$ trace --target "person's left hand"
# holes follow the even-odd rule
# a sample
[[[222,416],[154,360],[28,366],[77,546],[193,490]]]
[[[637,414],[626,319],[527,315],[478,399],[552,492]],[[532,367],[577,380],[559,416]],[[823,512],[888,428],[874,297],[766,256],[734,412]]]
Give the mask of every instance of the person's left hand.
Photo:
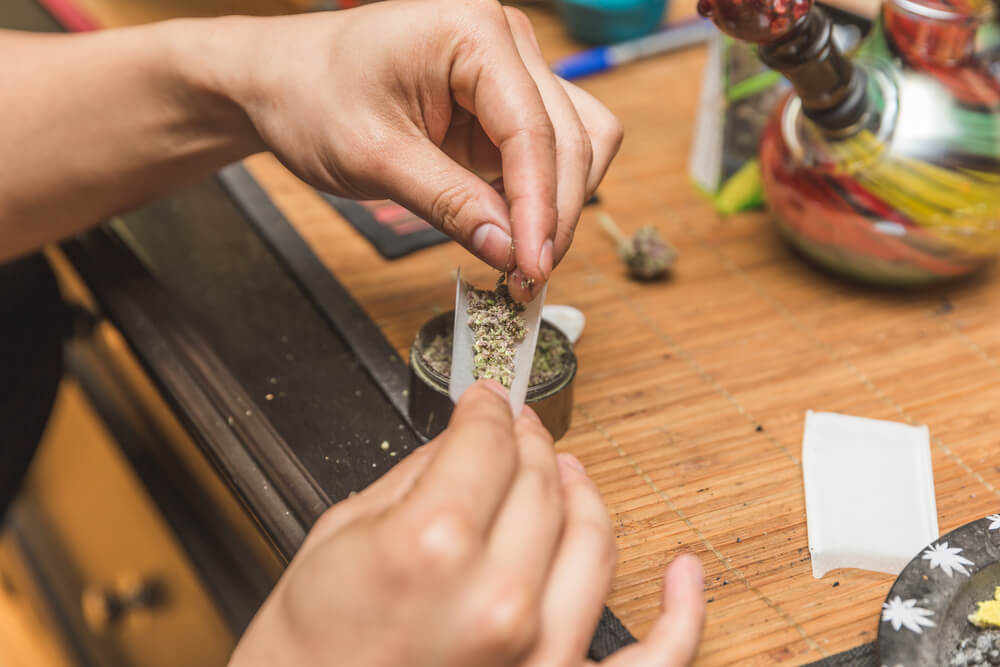
[[[528,406],[516,420],[511,414],[506,391],[494,382],[479,381],[466,392],[456,406],[447,429],[362,492],[334,506],[321,517],[240,642],[229,667],[288,664],[304,667],[335,664],[368,667],[405,664],[409,667],[593,667],[584,658],[608,592],[616,562],[614,537],[607,512],[596,487],[573,456],[555,453],[551,436]],[[644,639],[601,663],[608,667],[682,667],[694,659],[705,612],[702,571],[697,558],[687,554],[676,559],[666,571],[663,612]]]
[[[244,109],[264,144],[298,175],[318,188],[355,199],[391,198],[422,216],[499,271],[513,271],[510,282],[513,295],[524,301],[533,296],[568,249],[583,205],[595,190],[622,141],[621,125],[608,110],[584,91],[554,76],[543,59],[528,19],[520,10],[501,7],[495,0],[407,0],[382,2],[346,11],[271,19],[236,19],[217,33],[224,37],[203,58],[215,70],[221,88]]]

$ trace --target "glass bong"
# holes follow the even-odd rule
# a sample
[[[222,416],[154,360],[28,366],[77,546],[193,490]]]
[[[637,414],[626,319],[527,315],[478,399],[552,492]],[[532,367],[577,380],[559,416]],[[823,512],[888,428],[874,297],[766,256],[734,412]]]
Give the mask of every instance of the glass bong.
[[[848,58],[834,44],[831,20],[809,0],[700,0],[698,10],[733,38],[755,43],[762,62],[786,76],[794,90],[775,110],[760,141],[760,162],[766,197],[782,234],[806,255],[831,269],[869,281],[894,284],[928,283],[972,273],[1000,252],[1000,27],[992,0],[884,0],[879,18],[868,37]]]

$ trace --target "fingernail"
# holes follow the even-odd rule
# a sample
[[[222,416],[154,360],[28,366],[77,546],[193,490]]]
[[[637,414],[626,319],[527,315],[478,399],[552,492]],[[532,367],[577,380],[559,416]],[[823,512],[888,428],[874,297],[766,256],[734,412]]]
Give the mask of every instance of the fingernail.
[[[473,252],[490,263],[503,263],[509,261],[511,242],[511,236],[504,230],[492,223],[483,223],[476,229],[471,238],[471,243]]]
[[[527,301],[533,300],[534,294],[534,281],[525,277],[520,269],[516,269],[508,275],[507,280],[508,285],[513,286],[522,291],[527,293],[529,298],[522,300]],[[515,295],[515,298],[521,300],[519,296]]]
[[[538,296],[542,289],[545,283],[537,281],[532,279],[529,280],[528,289],[532,301]]]
[[[576,457],[571,454],[563,452],[558,454],[557,457],[559,464],[565,467],[578,472],[585,473],[585,468]]]
[[[478,382],[486,389],[490,391],[507,403],[509,399],[509,392],[500,384],[493,380],[482,380]]]
[[[548,280],[553,268],[553,241],[550,239],[544,242],[539,253],[539,267],[546,281]]]

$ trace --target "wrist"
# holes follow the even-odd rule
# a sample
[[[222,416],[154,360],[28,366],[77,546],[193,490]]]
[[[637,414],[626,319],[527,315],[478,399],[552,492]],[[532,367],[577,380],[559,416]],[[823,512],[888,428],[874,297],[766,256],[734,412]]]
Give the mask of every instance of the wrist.
[[[165,60],[170,63],[172,80],[179,100],[188,108],[203,132],[229,145],[235,160],[266,149],[253,123],[243,100],[240,81],[250,79],[247,73],[253,66],[247,57],[255,51],[242,46],[253,42],[248,34],[259,19],[244,17],[226,17],[215,19],[177,19],[160,24],[167,53]]]
[[[315,663],[316,656],[310,654],[307,641],[291,627],[286,608],[286,588],[280,582],[262,606],[240,639],[231,656],[227,667],[261,667],[279,664],[306,665]]]

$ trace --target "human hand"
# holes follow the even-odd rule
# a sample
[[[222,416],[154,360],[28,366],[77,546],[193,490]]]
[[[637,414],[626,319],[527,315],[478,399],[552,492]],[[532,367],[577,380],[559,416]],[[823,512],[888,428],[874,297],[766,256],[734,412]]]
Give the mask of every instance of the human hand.
[[[554,453],[550,436],[530,409],[513,420],[504,391],[498,384],[479,382],[467,391],[456,407],[449,427],[439,438],[415,452],[369,488],[330,509],[321,517],[238,646],[230,667],[283,664],[302,666],[348,664],[357,667],[395,665],[448,667],[581,666],[610,585],[616,558],[610,523],[599,494],[574,458]],[[679,558],[667,572],[664,614],[642,643],[625,648],[601,664],[613,667],[671,667],[688,664],[695,654],[704,612],[701,565],[691,556]]]
[[[339,195],[363,199],[390,198],[415,211],[496,269],[513,272],[510,282],[513,296],[528,301],[547,279],[569,247],[582,206],[593,193],[621,143],[622,128],[612,114],[587,93],[553,75],[541,55],[529,21],[519,10],[501,7],[495,0],[405,0],[378,3],[347,11],[268,19],[238,19],[219,34],[215,49],[203,45],[201,62],[211,63],[220,88],[244,109],[263,141],[293,172],[314,186]]]

